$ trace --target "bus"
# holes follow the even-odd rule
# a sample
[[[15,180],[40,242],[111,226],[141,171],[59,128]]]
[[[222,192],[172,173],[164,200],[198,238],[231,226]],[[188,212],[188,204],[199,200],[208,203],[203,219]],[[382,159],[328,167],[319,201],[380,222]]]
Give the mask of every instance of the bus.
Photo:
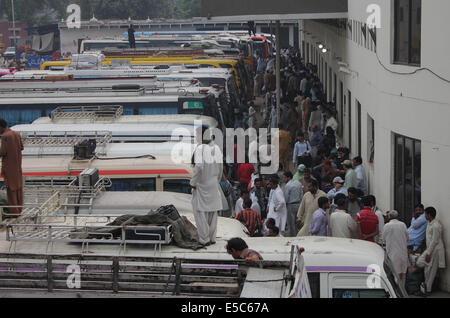
[[[204,93],[198,93],[190,92],[185,89],[178,92],[167,93],[141,94],[142,89],[136,90],[126,90],[122,91],[110,89],[110,92],[87,92],[84,94],[79,94],[67,92],[64,94],[52,92],[48,93],[49,96],[39,96],[35,93],[22,94],[22,96],[5,96],[5,93],[0,93],[0,117],[6,120],[10,127],[21,124],[28,124],[41,117],[45,117],[50,115],[52,111],[61,106],[85,106],[108,105],[122,105],[124,115],[169,115],[184,114],[201,115],[211,117],[215,119],[219,122],[220,128],[225,125],[222,121],[222,117],[215,95],[208,90]]]

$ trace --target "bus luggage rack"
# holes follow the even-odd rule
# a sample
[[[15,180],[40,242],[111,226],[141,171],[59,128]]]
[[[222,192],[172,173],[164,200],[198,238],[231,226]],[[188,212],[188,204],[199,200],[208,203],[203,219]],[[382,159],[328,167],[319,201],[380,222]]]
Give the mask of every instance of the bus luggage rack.
[[[106,147],[112,140],[112,132],[108,131],[85,131],[81,132],[67,131],[25,131],[20,133],[25,149],[24,155],[27,155],[27,152],[31,152],[34,155],[42,155],[48,153],[48,151],[44,149],[49,147],[54,148],[55,153],[57,154],[61,152],[71,151],[73,155],[74,146],[83,141],[92,139],[96,141],[96,153],[102,155],[106,155]],[[32,147],[41,149],[38,150],[28,149]],[[70,150],[65,149],[69,146]]]
[[[251,268],[242,260],[225,260],[145,257],[98,255],[85,255],[19,254],[5,253],[0,255],[0,290],[5,290],[13,288],[16,292],[39,292],[46,291],[53,294],[73,292],[84,294],[91,293],[98,295],[114,294],[118,296],[130,296],[134,295],[168,297],[195,297],[234,298],[239,297],[246,284],[256,284],[248,280],[248,274]],[[291,267],[290,262],[262,261],[254,265],[269,270],[286,270]],[[292,277],[288,274],[283,277],[284,285],[292,281]]]
[[[123,115],[123,106],[119,105],[103,105],[99,106],[62,106],[58,107],[51,112],[51,120],[66,119],[93,119],[91,120],[109,119],[114,120],[118,118]]]
[[[53,191],[50,196],[47,194],[45,202],[35,204],[35,206],[23,208],[21,215],[17,219],[11,222],[15,222],[23,224],[35,224],[38,219],[45,217],[49,217],[57,214],[61,207],[61,193]],[[11,208],[11,206],[1,206],[0,209]],[[13,214],[3,213],[3,216],[13,216]],[[26,204],[26,206],[30,206],[32,204]]]
[[[27,204],[39,204],[49,197],[54,195],[55,191],[59,194],[60,200],[60,204],[59,208],[67,213],[70,208],[83,208],[91,210],[95,199],[97,197],[108,188],[111,187],[112,183],[110,179],[102,176],[93,187],[86,187],[78,185],[76,179],[64,181],[65,180],[43,182],[41,181],[25,181],[24,188],[25,199]]]
[[[161,245],[168,245],[172,242],[173,236],[172,226],[153,226],[149,225],[143,226],[126,226],[122,225],[116,226],[82,226],[49,224],[8,224],[6,232],[6,240],[10,242],[10,250],[16,251],[17,246],[17,242],[47,243],[46,254],[51,246],[52,251],[55,243],[81,244],[81,253],[89,253],[89,244],[106,244],[119,245],[119,252],[126,252],[127,244],[131,244],[150,245],[154,246],[154,253],[161,252]]]
[[[87,93],[91,94],[92,92],[96,93],[109,92],[135,92],[143,94],[145,93],[145,89],[141,87],[139,88],[137,87],[132,89],[130,88],[122,90],[116,89],[112,87],[97,87],[94,86],[90,87],[63,87],[57,88],[59,87],[35,88],[12,88],[4,89],[0,88],[0,94],[8,95],[17,93],[24,94],[31,93],[36,94],[36,97],[39,93],[43,94],[62,93],[74,94],[77,93]]]

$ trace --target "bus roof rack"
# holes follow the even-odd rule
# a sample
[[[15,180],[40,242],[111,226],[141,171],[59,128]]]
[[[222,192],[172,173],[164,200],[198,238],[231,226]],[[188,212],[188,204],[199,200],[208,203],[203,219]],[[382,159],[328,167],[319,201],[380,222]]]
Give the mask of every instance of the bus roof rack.
[[[114,120],[118,118],[123,115],[123,106],[119,105],[100,105],[96,106],[61,106],[57,108],[51,112],[51,117],[52,121],[60,119],[91,119],[95,120],[102,119],[109,119]]]
[[[96,152],[102,155],[106,153],[106,147],[112,140],[112,133],[108,131],[82,132],[74,132],[66,131],[62,132],[46,131],[48,132],[41,131],[39,132],[20,132],[24,147],[37,147],[42,150],[45,147],[54,147],[59,148],[66,147],[70,147],[71,149],[80,142],[87,140],[96,140]]]

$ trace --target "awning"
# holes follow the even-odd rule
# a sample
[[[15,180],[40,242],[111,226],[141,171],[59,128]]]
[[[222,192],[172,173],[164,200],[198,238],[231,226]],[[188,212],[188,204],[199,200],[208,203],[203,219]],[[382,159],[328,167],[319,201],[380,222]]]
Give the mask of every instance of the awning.
[[[53,50],[54,33],[47,33],[49,34],[41,35],[35,35],[33,36],[32,45],[32,49],[37,52],[49,52]]]
[[[202,0],[202,15],[212,20],[226,18],[229,22],[241,21],[239,22],[254,21],[272,21],[279,20],[284,21],[289,20],[312,19],[333,19],[346,18],[348,15],[348,0],[253,0],[229,0],[225,1],[221,0]]]

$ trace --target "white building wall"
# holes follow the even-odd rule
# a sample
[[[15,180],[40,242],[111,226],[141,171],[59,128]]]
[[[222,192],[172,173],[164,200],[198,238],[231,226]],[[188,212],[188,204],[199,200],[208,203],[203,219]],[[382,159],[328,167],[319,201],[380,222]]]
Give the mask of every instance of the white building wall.
[[[444,242],[446,246],[447,263],[450,267],[450,209],[448,192],[450,188],[450,172],[447,167],[450,156],[450,126],[448,122],[450,115],[450,84],[426,71],[420,71],[412,75],[398,75],[385,70],[380,64],[374,52],[345,37],[338,36],[331,27],[312,21],[305,21],[305,31],[312,34],[304,34],[305,40],[316,47],[318,42],[323,42],[330,51],[322,55],[338,76],[338,93],[340,79],[344,84],[344,93],[347,97],[347,89],[352,92],[352,149],[355,153],[357,146],[357,118],[356,99],[362,104],[361,149],[365,167],[368,173],[369,189],[377,197],[378,205],[383,210],[394,209],[394,170],[393,133],[420,140],[422,147],[422,201],[425,206],[434,206],[438,212],[438,217],[444,228]],[[450,0],[422,1],[422,48],[421,67],[429,68],[450,81],[450,64],[449,60],[450,42],[446,40],[450,30],[448,22],[450,18]],[[381,29],[377,29],[377,49],[380,60],[391,71],[406,73],[415,71],[419,68],[391,64],[392,58],[393,28],[391,24],[392,14],[391,1],[381,0],[349,0],[349,18],[364,23],[368,20],[366,9],[369,4],[378,4],[381,9]],[[375,159],[373,165],[368,164],[367,137],[367,114],[375,120]],[[350,75],[340,73],[336,57],[342,58],[354,73]],[[441,288],[450,292],[450,269],[447,268],[441,280]],[[348,146],[348,99],[344,119],[344,144]],[[337,94],[338,104],[341,97]]]

